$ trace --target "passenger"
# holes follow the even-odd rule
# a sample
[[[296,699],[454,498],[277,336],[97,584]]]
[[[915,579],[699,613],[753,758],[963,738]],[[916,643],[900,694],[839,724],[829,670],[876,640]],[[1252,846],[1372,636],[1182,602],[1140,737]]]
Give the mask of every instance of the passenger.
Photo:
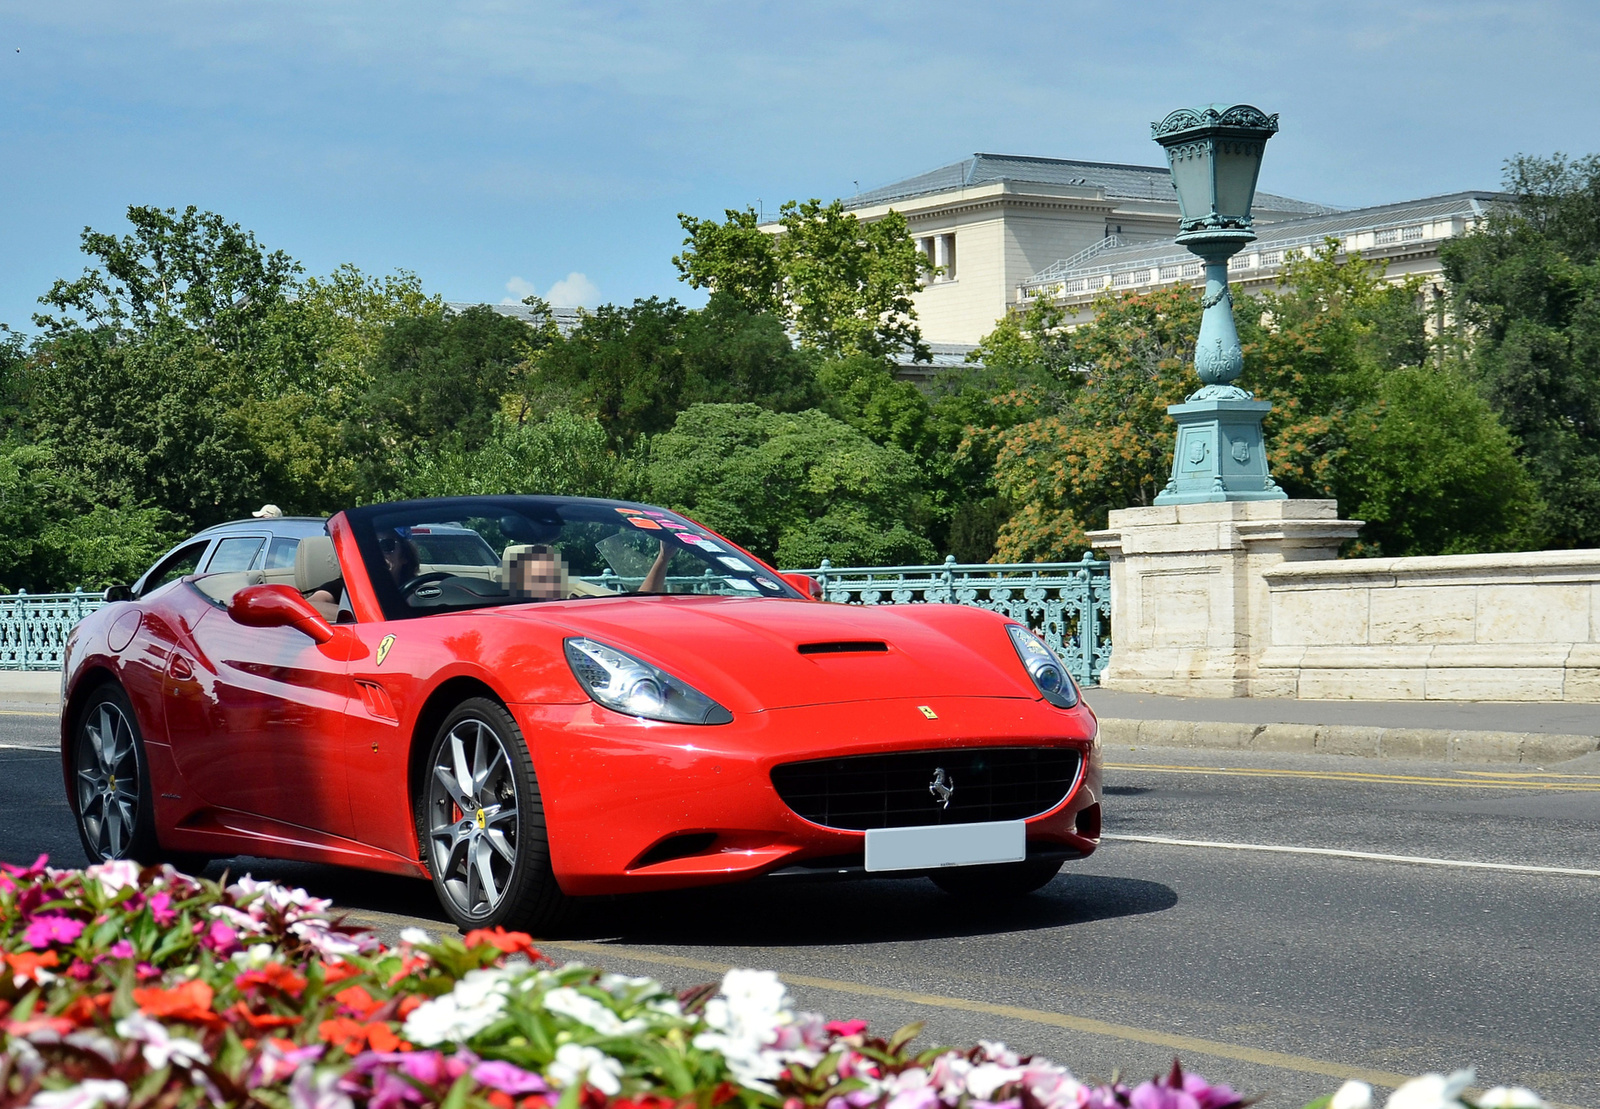
[[[542,544],[529,544],[508,547],[504,555],[507,589],[511,596],[518,599],[545,600],[565,599],[570,593],[572,585],[567,564],[553,547]]]

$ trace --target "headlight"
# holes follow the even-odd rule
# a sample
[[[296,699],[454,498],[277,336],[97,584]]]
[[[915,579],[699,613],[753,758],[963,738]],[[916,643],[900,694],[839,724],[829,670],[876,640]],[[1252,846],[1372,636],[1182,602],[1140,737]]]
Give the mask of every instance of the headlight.
[[[710,698],[654,666],[592,639],[575,637],[564,640],[565,653],[575,677],[594,701],[619,713],[668,722],[695,724],[727,724],[733,720],[731,712]]]
[[[1066,668],[1052,651],[1028,629],[1018,624],[1007,624],[1007,631],[1020,658],[1030,677],[1046,701],[1058,707],[1071,708],[1078,704],[1078,691]]]

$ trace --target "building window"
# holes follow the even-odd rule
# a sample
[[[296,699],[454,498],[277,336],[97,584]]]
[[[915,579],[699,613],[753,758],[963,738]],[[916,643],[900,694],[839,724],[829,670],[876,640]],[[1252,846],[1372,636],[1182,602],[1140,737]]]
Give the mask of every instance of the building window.
[[[933,261],[942,271],[935,280],[945,282],[955,280],[957,275],[955,237],[954,232],[934,236],[933,243],[934,252]]]
[[[916,238],[915,242],[917,251],[922,254],[927,261],[930,268],[936,264],[934,258],[934,237],[930,236]],[[923,275],[920,280],[921,284],[925,285],[937,279],[930,272]]]

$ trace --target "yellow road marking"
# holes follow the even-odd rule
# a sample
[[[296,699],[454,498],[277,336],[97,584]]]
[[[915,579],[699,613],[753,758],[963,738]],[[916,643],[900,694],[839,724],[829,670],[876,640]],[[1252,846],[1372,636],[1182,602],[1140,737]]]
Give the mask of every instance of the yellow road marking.
[[[1369,773],[1353,771],[1309,771],[1252,767],[1210,767],[1175,765],[1105,763],[1105,769],[1176,774],[1291,778],[1362,783],[1418,785],[1451,788],[1496,789],[1514,789],[1571,792],[1600,791],[1600,782],[1591,783],[1575,782],[1462,779],[1431,776]]]
[[[39,712],[24,710],[0,710],[0,716],[22,716],[45,717],[55,719],[59,719],[59,711],[45,712]]]

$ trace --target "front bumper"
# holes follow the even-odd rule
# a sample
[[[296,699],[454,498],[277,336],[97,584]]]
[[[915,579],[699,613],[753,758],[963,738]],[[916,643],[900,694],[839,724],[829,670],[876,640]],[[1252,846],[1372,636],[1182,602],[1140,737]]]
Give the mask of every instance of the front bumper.
[[[962,747],[1039,745],[1076,748],[1083,766],[1073,787],[1060,804],[1026,821],[1029,857],[1081,857],[1093,852],[1099,841],[1100,764],[1094,717],[1083,705],[1068,711],[1023,698],[924,698],[801,707],[741,715],[728,725],[709,727],[667,724],[624,716],[594,705],[512,705],[531,748],[544,804],[554,871],[565,893],[588,895],[674,888],[738,881],[772,872],[850,872],[861,865],[865,833],[814,825],[787,808],[772,785],[770,773],[774,765],[813,758]]]

